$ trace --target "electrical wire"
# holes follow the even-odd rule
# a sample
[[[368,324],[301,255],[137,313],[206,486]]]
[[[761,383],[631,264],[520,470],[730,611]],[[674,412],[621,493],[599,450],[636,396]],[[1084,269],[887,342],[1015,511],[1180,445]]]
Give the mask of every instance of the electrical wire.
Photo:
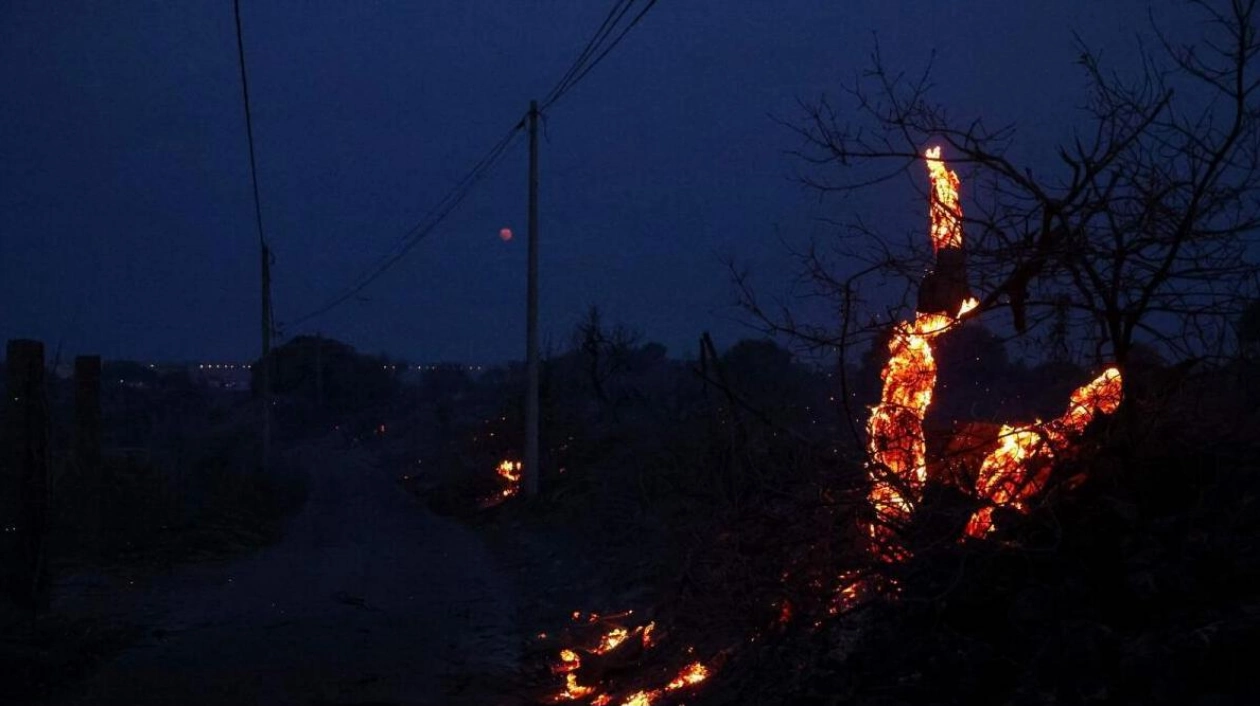
[[[433,233],[436,229],[471,192],[473,187],[492,171],[507,152],[513,140],[526,125],[523,118],[511,128],[465,175],[438,203],[423,219],[408,230],[397,246],[378,260],[377,264],[364,271],[349,288],[323,305],[287,323],[288,326],[297,326],[329,311],[350,299],[365,289],[401,260],[422,241]]]
[[[364,271],[344,292],[328,301],[323,305],[286,324],[296,326],[328,312],[360,293],[406,256],[416,245],[429,236],[482,179],[500,162],[512,141],[525,126],[527,115],[516,123],[419,222],[405,232],[396,246],[378,260],[377,264]],[[574,61],[547,95],[539,109],[540,113],[556,103],[585,77],[610,53],[641,20],[658,0],[647,0],[646,4],[612,40],[608,41],[638,0],[615,0],[603,21]],[[261,234],[261,216],[259,211],[259,221]]]
[[[545,101],[541,110],[549,108],[557,102],[587,75],[610,53],[656,4],[658,0],[648,0],[643,8],[603,51],[561,86],[549,100]],[[621,19],[630,8],[635,0],[631,0],[618,16],[617,21]]]
[[[258,233],[259,245],[263,260],[263,280],[266,335],[270,341],[276,334],[272,304],[267,282],[269,278],[267,272],[269,264],[274,258],[266,239],[265,235],[257,170],[255,143],[252,121],[251,103],[249,93],[240,6],[240,0],[233,0],[235,25],[247,137],[249,159],[256,227]],[[271,345],[265,340],[264,350]]]
[[[245,58],[239,0],[234,0],[234,7],[236,34],[238,49],[238,56],[242,86],[249,152],[250,167],[257,229],[261,248],[266,248],[261,209],[261,204],[257,174],[254,138]]]
[[[581,68],[600,43],[602,42],[633,4],[636,0],[617,0],[612,6],[599,27],[570,67],[541,102],[545,105],[549,105],[554,102],[563,88]]]

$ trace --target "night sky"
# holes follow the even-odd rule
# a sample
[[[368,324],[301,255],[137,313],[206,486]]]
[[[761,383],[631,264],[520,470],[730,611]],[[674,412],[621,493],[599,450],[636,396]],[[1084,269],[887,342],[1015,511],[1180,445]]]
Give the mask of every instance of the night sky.
[[[1026,3],[802,0],[661,0],[618,48],[548,114],[541,149],[541,319],[544,336],[560,347],[590,304],[684,356],[706,328],[723,347],[753,332],[740,322],[724,258],[748,267],[768,296],[785,288],[794,270],[783,245],[832,235],[818,217],[842,218],[846,209],[874,208],[874,218],[920,218],[927,209],[904,182],[886,185],[887,195],[859,204],[819,200],[796,182],[798,138],[774,120],[799,118],[798,100],[829,94],[841,109],[840,88],[865,67],[876,36],[889,65],[917,72],[935,50],[935,96],[956,115],[1019,124],[1022,155],[1036,166],[1071,126],[1084,82],[1072,33],[1103,49],[1103,61],[1124,66],[1136,32],[1147,27],[1147,1]],[[0,338],[37,337],[64,351],[149,360],[243,360],[258,354],[258,260],[231,0],[94,2],[7,0],[0,13]],[[244,0],[242,8],[265,225],[274,254],[274,311],[281,326],[334,296],[393,245],[564,72],[603,18],[611,0],[437,0],[421,2],[307,2]],[[428,239],[358,298],[300,327],[284,326],[285,336],[320,331],[368,351],[420,361],[496,362],[523,356],[527,151],[522,137],[497,171]],[[504,226],[517,232],[508,244],[497,237]]]

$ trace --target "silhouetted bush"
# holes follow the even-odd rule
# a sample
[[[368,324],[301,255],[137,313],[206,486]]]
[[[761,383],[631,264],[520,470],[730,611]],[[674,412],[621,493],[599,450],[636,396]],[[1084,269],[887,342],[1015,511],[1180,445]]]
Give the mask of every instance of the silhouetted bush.
[[[272,393],[279,396],[292,396],[311,404],[317,404],[334,414],[356,411],[388,401],[399,389],[399,377],[405,372],[406,365],[391,361],[382,356],[370,356],[359,353],[350,345],[331,339],[312,336],[299,336],[272,350]],[[260,383],[258,365],[256,361],[251,368],[251,389],[257,392]]]

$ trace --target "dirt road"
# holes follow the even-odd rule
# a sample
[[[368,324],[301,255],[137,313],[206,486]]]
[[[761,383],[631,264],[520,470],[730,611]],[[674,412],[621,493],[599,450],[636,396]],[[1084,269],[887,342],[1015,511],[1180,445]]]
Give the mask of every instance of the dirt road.
[[[427,512],[386,473],[373,468],[367,457],[331,447],[309,450],[297,462],[310,472],[310,494],[305,508],[291,520],[282,542],[226,565],[185,567],[138,590],[113,608],[145,628],[145,639],[103,666],[69,701],[116,703],[272,703],[315,702],[432,703],[520,701],[503,693],[504,678],[514,671],[521,643],[513,624],[514,608],[508,581],[472,531]]]

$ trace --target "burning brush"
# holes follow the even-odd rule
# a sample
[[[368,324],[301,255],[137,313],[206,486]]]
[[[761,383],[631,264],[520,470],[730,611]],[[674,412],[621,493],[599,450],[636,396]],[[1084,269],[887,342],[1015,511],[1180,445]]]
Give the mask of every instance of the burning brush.
[[[664,696],[696,685],[709,677],[711,668],[695,660],[681,668],[673,678],[656,688],[640,689],[617,696],[615,692],[607,690],[606,686],[614,682],[617,675],[642,664],[646,652],[657,645],[654,637],[655,621],[631,627],[628,622],[634,612],[606,616],[590,613],[574,612],[568,645],[557,652],[557,661],[552,664],[551,673],[564,676],[564,685],[555,698],[558,703],[590,699],[593,705],[623,704],[628,705],[652,705]]]
[[[968,522],[965,533],[969,537],[983,537],[994,530],[992,515],[994,507],[1009,507],[1023,512],[1025,501],[1041,491],[1048,480],[1053,459],[1071,452],[1075,441],[1098,413],[1111,414],[1118,408],[1122,398],[1122,378],[1117,368],[1109,368],[1094,381],[1076,390],[1071,396],[1068,411],[1062,416],[1047,423],[1037,422],[1019,427],[1002,425],[998,447],[985,457],[975,483],[975,495],[991,504],[977,511]]]
[[[495,506],[517,495],[520,491],[522,462],[504,458],[495,469],[500,486],[497,492],[480,499],[480,505],[483,509]]]

